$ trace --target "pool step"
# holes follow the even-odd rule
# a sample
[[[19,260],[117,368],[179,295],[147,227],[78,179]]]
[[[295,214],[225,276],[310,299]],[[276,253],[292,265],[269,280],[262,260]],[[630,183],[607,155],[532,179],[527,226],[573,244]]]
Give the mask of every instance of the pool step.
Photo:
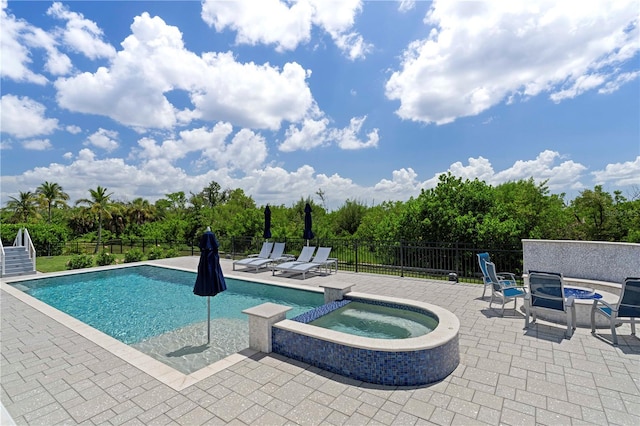
[[[28,251],[23,246],[19,246],[15,247],[4,247],[5,254],[4,259],[5,266],[3,275],[0,270],[0,276],[5,277],[10,277],[36,274],[32,261],[29,257]]]

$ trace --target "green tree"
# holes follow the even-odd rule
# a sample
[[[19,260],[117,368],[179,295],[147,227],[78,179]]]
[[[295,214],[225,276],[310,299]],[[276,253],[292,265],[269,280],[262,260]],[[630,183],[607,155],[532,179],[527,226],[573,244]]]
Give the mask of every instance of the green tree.
[[[48,214],[48,223],[51,223],[52,208],[61,207],[67,207],[66,201],[69,200],[69,196],[58,183],[51,183],[46,181],[36,189],[36,193],[40,196],[47,208]]]
[[[29,191],[24,192],[19,192],[19,198],[9,197],[6,208],[13,213],[13,222],[16,223],[20,222],[27,223],[33,218],[38,218],[39,216],[36,206],[37,200],[35,194]]]
[[[357,231],[367,211],[367,206],[360,202],[347,199],[344,205],[343,205],[336,211],[330,214],[334,226],[333,230],[336,236],[341,237],[354,235]]]
[[[596,185],[592,191],[588,189],[581,192],[571,203],[571,207],[577,223],[576,230],[578,239],[587,240],[606,241],[615,240],[615,231],[612,227],[611,219],[613,210],[613,197],[608,193],[604,191],[601,185]]]
[[[67,221],[68,226],[72,233],[74,237],[79,237],[90,232],[94,229],[95,225],[95,217],[88,209],[84,208],[73,208],[70,212]]]
[[[371,240],[396,241],[400,239],[399,234],[399,228],[400,218],[405,208],[406,204],[400,201],[393,202],[388,201],[369,208],[363,217],[356,233],[357,239]]]
[[[495,200],[493,216],[499,220],[501,231],[496,232],[496,235],[513,244],[519,244],[522,238],[557,239],[569,238],[570,232],[571,217],[567,210],[563,200],[564,194],[550,194],[545,182],[537,184],[531,179],[507,182],[495,187]],[[493,231],[487,228],[486,233],[492,233]]]
[[[137,225],[141,225],[147,222],[155,219],[155,206],[151,204],[148,200],[139,197],[130,202],[127,206],[127,215],[129,222]]]
[[[400,238],[409,241],[425,241],[481,243],[479,229],[482,224],[490,215],[495,203],[494,195],[491,187],[484,182],[476,179],[472,181],[465,181],[449,173],[440,175],[438,185],[434,188],[427,190],[423,190],[416,200],[410,199],[400,221]]]
[[[221,187],[216,181],[211,181],[210,184],[201,191],[200,194],[206,202],[207,207],[214,207],[217,205],[225,203],[229,197],[231,190],[227,189],[221,192]]]
[[[111,217],[112,204],[110,198],[114,193],[107,193],[107,188],[99,186],[95,189],[89,189],[91,199],[81,199],[76,201],[76,205],[81,204],[87,204],[89,211],[98,216],[98,230],[97,243],[93,254],[97,253],[101,245],[102,233],[102,227],[103,219],[110,219]]]

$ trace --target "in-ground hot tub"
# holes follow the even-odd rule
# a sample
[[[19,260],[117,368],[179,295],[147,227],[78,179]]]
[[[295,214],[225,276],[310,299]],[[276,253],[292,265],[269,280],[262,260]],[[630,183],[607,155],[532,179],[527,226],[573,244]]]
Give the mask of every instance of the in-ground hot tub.
[[[292,319],[278,322],[272,327],[272,351],[283,355],[350,378],[376,384],[399,386],[424,385],[442,380],[454,371],[460,361],[458,337],[460,324],[458,318],[452,313],[436,305],[396,298],[373,296],[361,293],[350,292],[344,301],[331,302]],[[383,338],[367,337],[315,326],[310,323],[344,306],[349,301],[408,311],[426,318],[426,322],[435,325],[432,330],[414,337],[398,338]]]

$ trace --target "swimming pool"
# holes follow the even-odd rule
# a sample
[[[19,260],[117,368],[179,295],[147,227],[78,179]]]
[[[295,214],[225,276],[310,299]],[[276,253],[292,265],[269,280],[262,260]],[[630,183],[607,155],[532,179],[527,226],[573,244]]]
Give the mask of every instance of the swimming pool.
[[[293,307],[289,315],[293,317],[323,304],[324,300],[322,293],[227,278],[227,290],[211,299],[211,317],[212,337],[210,347],[204,348],[206,341],[207,298],[192,294],[197,273],[148,265],[143,265],[20,281],[11,285],[59,310],[66,313],[100,331],[136,348],[184,373],[188,374],[249,346],[248,321],[242,310],[267,302],[282,304]]]

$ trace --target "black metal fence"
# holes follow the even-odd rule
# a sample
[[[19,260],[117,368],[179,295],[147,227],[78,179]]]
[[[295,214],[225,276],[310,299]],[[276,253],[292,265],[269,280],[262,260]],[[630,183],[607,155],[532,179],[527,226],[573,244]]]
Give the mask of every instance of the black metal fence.
[[[467,282],[482,282],[482,276],[478,267],[477,253],[488,252],[499,270],[512,272],[518,276],[522,276],[523,257],[521,247],[494,246],[481,248],[462,243],[428,242],[369,241],[345,239],[317,239],[309,241],[309,245],[331,247],[331,256],[337,259],[340,270],[391,275],[406,277],[431,278],[449,280],[456,279]],[[100,249],[117,254],[121,254],[133,249],[138,249],[145,253],[162,251],[171,256],[199,255],[197,241],[185,243],[144,239],[122,239],[105,241]],[[237,259],[260,251],[263,240],[249,237],[219,237],[221,257]],[[91,253],[95,251],[96,244],[87,242],[69,242],[57,251],[64,254],[81,253]],[[285,252],[295,257],[308,242],[302,239],[274,239],[286,244]]]

